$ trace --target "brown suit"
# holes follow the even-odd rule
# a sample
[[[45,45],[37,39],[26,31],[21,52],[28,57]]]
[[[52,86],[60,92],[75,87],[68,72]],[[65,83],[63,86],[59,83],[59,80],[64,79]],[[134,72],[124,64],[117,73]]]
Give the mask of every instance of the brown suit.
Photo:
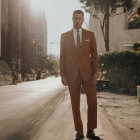
[[[78,50],[75,44],[73,33],[73,29],[61,35],[61,40],[60,61],[60,74],[62,78],[66,78],[67,80],[70,92],[72,107],[73,114],[75,126],[75,130],[78,131],[83,131],[83,126],[80,114],[80,94],[81,84],[82,84],[86,92],[88,107],[88,121],[87,125],[88,129],[93,129],[97,127],[97,106],[96,89],[96,85],[92,83],[91,84],[91,79],[94,74],[97,74],[98,66],[98,57],[97,53],[96,40],[93,32],[88,31],[84,29],[82,29],[82,42],[80,48],[80,50]]]

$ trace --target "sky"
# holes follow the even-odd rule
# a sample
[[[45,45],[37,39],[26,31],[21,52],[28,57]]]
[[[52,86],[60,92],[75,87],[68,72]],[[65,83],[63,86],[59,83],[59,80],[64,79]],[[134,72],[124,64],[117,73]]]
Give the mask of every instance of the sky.
[[[31,0],[31,4],[32,10],[36,10],[35,11],[40,9],[44,9],[45,11],[47,22],[47,27],[48,33],[47,31],[48,38],[47,36],[48,44],[47,42],[48,49],[48,53],[59,55],[60,43],[60,38],[62,33],[67,31],[71,29],[72,29],[73,26],[72,21],[72,17],[73,11],[77,9],[81,9],[84,12],[85,16],[85,20],[83,26],[84,28],[88,28],[89,18],[89,14],[85,12],[83,8],[81,8],[82,4],[77,0]]]

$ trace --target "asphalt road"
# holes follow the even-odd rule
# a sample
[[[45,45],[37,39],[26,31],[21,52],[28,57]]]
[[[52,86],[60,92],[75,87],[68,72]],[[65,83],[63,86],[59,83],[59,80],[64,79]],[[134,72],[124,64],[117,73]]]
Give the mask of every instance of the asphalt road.
[[[67,140],[71,140],[75,134],[72,115],[69,94],[67,87],[62,86],[60,82],[60,78],[51,78],[49,79],[41,80],[33,82],[21,83],[23,84],[4,86],[0,87],[0,140],[61,140],[59,139]],[[96,131],[97,135],[104,140],[118,140],[119,134],[116,133],[115,129],[111,124],[104,114],[103,108],[98,107],[98,128]],[[84,131],[86,134],[86,112],[87,108],[86,97],[84,94],[81,97],[81,109],[82,117],[84,125]],[[124,140],[120,138],[119,138],[119,140]]]

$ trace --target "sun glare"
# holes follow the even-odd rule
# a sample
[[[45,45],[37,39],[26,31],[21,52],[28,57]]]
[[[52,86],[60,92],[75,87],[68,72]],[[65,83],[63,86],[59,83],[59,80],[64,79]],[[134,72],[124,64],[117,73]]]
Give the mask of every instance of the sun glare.
[[[31,2],[31,8],[35,10],[44,9],[44,6],[41,0],[30,0]]]

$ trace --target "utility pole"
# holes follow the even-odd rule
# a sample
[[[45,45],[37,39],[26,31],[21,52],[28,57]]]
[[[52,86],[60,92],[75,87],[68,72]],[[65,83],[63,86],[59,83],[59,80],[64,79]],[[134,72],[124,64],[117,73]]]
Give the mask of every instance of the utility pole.
[[[52,53],[52,46],[54,45],[61,44],[58,42],[52,42],[54,41],[50,42],[50,59],[51,61]]]

